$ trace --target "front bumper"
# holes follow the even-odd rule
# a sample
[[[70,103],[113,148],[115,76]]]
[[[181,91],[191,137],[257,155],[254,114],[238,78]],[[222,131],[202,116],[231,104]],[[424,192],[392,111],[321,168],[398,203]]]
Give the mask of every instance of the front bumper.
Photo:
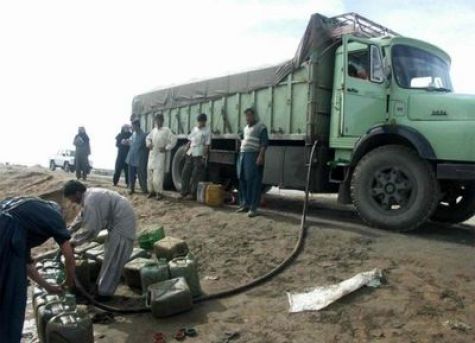
[[[475,164],[468,164],[446,163],[438,163],[437,166],[437,179],[458,180],[475,180]]]

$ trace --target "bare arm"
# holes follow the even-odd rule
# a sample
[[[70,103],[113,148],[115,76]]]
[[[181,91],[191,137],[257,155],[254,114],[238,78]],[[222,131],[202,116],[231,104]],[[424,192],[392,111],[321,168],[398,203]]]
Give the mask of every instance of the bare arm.
[[[65,241],[60,247],[62,253],[65,259],[66,282],[66,286],[70,288],[74,288],[75,264],[74,253],[73,248],[69,241]]]
[[[265,155],[267,146],[262,146],[259,151],[259,154],[256,162],[258,166],[259,165],[264,165],[265,159]]]
[[[68,230],[72,233],[76,232],[77,231],[81,228],[83,220],[82,215],[82,210],[76,217],[70,225]]]

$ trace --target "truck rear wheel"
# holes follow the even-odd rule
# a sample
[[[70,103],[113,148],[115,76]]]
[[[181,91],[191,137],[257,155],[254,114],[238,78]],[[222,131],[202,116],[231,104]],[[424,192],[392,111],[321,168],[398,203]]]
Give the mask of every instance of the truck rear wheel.
[[[182,145],[182,146],[178,148],[174,155],[171,169],[173,184],[176,190],[176,191],[180,192],[182,188],[182,172],[184,167],[186,151],[186,145]]]
[[[438,222],[455,224],[463,222],[475,215],[475,183],[471,182],[466,184],[462,184],[454,182],[444,185],[443,184],[444,195],[431,218],[431,220]]]
[[[354,204],[359,214],[365,222],[371,226],[397,231],[410,231],[424,223],[433,213],[439,199],[438,183],[433,171],[427,162],[423,160],[412,150],[404,146],[390,145],[375,149],[362,158],[356,167],[352,177],[351,192]]]

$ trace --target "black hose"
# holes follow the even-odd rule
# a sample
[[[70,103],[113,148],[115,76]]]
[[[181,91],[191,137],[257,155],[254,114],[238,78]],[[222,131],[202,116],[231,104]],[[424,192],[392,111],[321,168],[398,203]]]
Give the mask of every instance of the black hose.
[[[232,296],[244,292],[265,282],[268,281],[281,272],[297,257],[301,250],[305,239],[306,229],[306,220],[312,168],[317,142],[316,140],[312,147],[307,171],[304,202],[297,243],[289,256],[272,270],[264,275],[245,284],[232,289],[219,292],[207,295],[194,299],[194,303],[198,303]],[[89,294],[80,283],[76,275],[75,280],[76,286],[82,295],[96,307],[106,311],[115,312],[125,314],[129,314],[149,312],[149,308],[122,309],[100,303]]]

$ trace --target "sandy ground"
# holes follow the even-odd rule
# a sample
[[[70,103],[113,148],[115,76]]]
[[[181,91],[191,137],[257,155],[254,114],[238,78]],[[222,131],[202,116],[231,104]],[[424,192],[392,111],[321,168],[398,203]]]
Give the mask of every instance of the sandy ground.
[[[180,327],[195,327],[200,335],[195,338],[187,338],[187,342],[221,342],[226,331],[238,331],[241,337],[230,342],[282,343],[289,342],[475,342],[475,230],[470,222],[452,227],[430,224],[411,234],[398,234],[369,228],[363,225],[351,207],[339,207],[332,196],[313,196],[309,212],[309,227],[304,249],[295,262],[281,274],[271,281],[244,294],[229,298],[196,305],[191,312],[158,321],[149,314],[117,316],[111,325],[94,325],[96,342],[152,342],[153,333],[160,331],[168,335],[168,342],[173,342],[172,335]],[[164,225],[168,235],[186,239],[191,250],[198,259],[203,289],[209,293],[238,285],[264,273],[283,260],[292,249],[297,239],[299,214],[302,204],[300,194],[271,194],[265,197],[266,205],[263,216],[252,219],[234,213],[232,208],[213,209],[190,202],[181,203],[171,198],[160,202],[148,200],[139,193],[130,198],[137,211],[141,228],[151,225]],[[387,282],[378,289],[363,288],[318,312],[288,313],[287,291],[300,292],[319,286],[335,283],[376,267],[383,268]],[[4,167],[0,168],[0,197],[19,194],[38,195],[45,194],[60,201],[57,192],[68,175],[60,171],[53,173],[37,168]],[[101,185],[109,187],[109,179],[93,178],[89,185]],[[118,294],[138,297],[124,286],[119,289]],[[67,207],[68,220],[76,209]],[[50,243],[36,251],[40,252],[54,246]],[[124,187],[117,191],[125,194]],[[210,281],[208,276],[219,277]]]

